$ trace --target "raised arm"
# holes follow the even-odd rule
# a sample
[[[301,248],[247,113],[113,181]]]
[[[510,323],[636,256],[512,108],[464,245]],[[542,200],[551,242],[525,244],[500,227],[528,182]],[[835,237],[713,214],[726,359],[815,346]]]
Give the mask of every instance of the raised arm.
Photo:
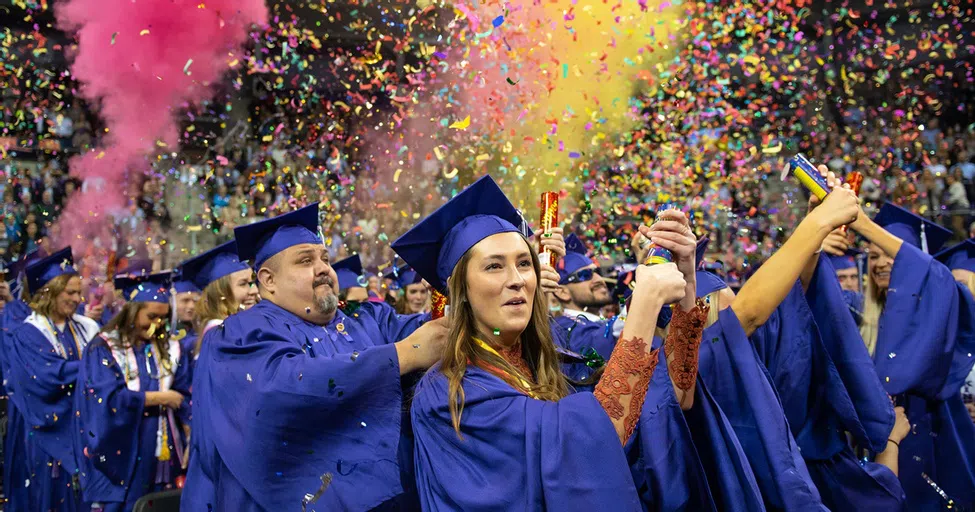
[[[660,213],[659,220],[649,227],[641,226],[639,231],[655,244],[672,252],[676,263],[686,282],[684,298],[674,306],[674,314],[664,346],[671,382],[682,410],[690,410],[693,406],[693,398],[695,394],[699,352],[702,334],[708,311],[707,306],[696,304],[696,239],[683,212],[676,210],[666,210]]]
[[[856,221],[849,225],[851,228],[870,242],[878,246],[892,259],[896,257],[901,248],[903,241],[879,225],[861,211]]]
[[[830,232],[855,220],[859,211],[855,194],[847,188],[838,185],[836,179],[829,173],[828,181],[834,184],[834,189],[826,198],[821,206],[814,209],[806,216],[786,242],[744,285],[731,306],[748,336],[766,321],[787,295],[815,255]]]
[[[633,293],[629,315],[619,342],[615,347],[601,379],[595,387],[594,394],[610,418],[622,444],[629,438],[636,426],[653,372],[657,364],[659,349],[651,349],[653,333],[656,326],[657,317],[663,305],[683,300],[686,284],[675,264],[663,264],[651,267],[639,266],[636,272],[636,288]]]

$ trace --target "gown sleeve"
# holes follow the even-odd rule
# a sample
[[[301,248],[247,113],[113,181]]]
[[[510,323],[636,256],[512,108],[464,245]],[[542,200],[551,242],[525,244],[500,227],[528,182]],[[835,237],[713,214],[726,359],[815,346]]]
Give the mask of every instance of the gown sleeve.
[[[558,335],[563,341],[567,349],[585,355],[589,350],[594,350],[600,356],[606,360],[610,358],[619,336],[614,336],[612,327],[605,321],[595,322],[585,319],[575,319],[562,316],[551,319],[553,332],[558,331]]]
[[[700,359],[700,376],[731,424],[748,459],[767,505],[773,509],[800,510],[825,510],[819,493],[809,474],[770,376],[732,309],[728,308],[719,313],[718,321],[704,331]]]
[[[975,350],[975,303],[964,286],[956,282],[948,268],[912,245],[904,244],[894,261],[886,304],[880,321],[875,362],[877,372],[889,394],[896,395],[908,392],[930,399],[943,400],[958,394],[975,361],[971,355]]]
[[[177,391],[185,397],[182,406],[176,411],[176,415],[183,425],[189,425],[192,417],[192,397],[191,393],[192,381],[191,353],[181,349],[178,366],[172,382],[171,389]]]
[[[304,495],[313,494],[322,487],[323,478],[331,479],[326,492],[315,502],[318,510],[368,510],[403,492],[397,456],[401,421],[402,395],[397,354],[393,345],[375,345],[355,352],[322,356],[306,350],[293,339],[303,335],[287,331],[296,327],[253,314],[230,317],[222,326],[209,330],[201,359],[208,359],[203,372],[200,365],[194,380],[194,407],[206,412],[207,438],[238,483],[265,510],[295,510]]]
[[[76,401],[80,420],[83,454],[97,470],[114,483],[126,481],[132,473],[138,455],[139,429],[145,406],[145,393],[128,390],[122,371],[104,340],[97,339],[86,348],[78,376],[78,384],[80,388]]]
[[[835,272],[828,258],[821,256],[817,268],[806,292],[806,299],[816,324],[807,330],[817,338],[812,340],[816,349],[824,349],[826,356],[826,394],[831,409],[846,431],[850,432],[859,444],[877,452],[885,448],[889,434],[894,425],[895,417],[892,404],[877,375],[868,352],[853,318],[848,314],[842,291],[835,277]]]
[[[608,510],[633,511],[641,508],[616,431],[592,393],[576,393],[556,402],[539,401],[520,394],[502,381],[479,369],[470,368],[464,378],[465,403],[461,419],[461,438],[454,429],[448,407],[446,378],[434,368],[418,385],[411,412],[415,438],[416,475],[423,511],[460,510],[473,512],[503,510],[554,510],[577,511]]]
[[[38,443],[51,457],[61,461],[64,466],[73,470],[75,466],[74,444],[72,435],[73,403],[71,395],[74,390],[80,362],[76,360],[67,360],[58,355],[45,336],[33,325],[21,324],[12,335],[3,337],[9,397],[22,416],[30,434],[38,438]]]

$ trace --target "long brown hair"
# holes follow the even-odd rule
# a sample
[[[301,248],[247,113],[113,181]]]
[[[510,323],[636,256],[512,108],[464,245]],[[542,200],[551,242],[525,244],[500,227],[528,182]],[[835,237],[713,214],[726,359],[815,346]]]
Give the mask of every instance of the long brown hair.
[[[485,339],[485,334],[477,331],[474,313],[468,299],[467,270],[473,252],[467,251],[457,264],[448,282],[449,295],[451,302],[449,317],[450,330],[439,370],[448,378],[448,403],[454,428],[460,438],[460,422],[463,411],[465,398],[462,383],[468,365],[486,364],[501,370],[512,377],[504,380],[519,390],[518,379],[530,383],[530,392],[537,400],[556,401],[569,394],[569,387],[561,371],[560,362],[550,330],[547,303],[540,286],[536,286],[532,302],[531,318],[521,336],[522,355],[535,376],[524,375],[502,358],[483,349],[474,342],[474,337]],[[536,281],[540,283],[540,266],[536,250],[526,242],[530,249]]]
[[[46,283],[43,287],[30,297],[29,307],[37,313],[46,317],[51,317],[55,310],[57,297],[67,288],[68,283],[71,279],[76,277],[81,278],[76,274],[62,274],[55,277]]]
[[[102,328],[99,334],[107,334],[114,333],[115,337],[107,336],[98,336],[95,343],[104,342],[106,337],[110,338],[115,342],[119,343],[121,349],[136,348],[143,343],[139,338],[136,332],[136,319],[146,304],[142,302],[126,302],[117,315]],[[168,322],[163,322],[164,327],[155,332],[151,342],[155,345],[160,356],[158,364],[167,371],[171,371],[169,352],[169,329]]]
[[[195,318],[197,338],[194,348],[194,355],[198,355],[202,346],[203,330],[208,322],[212,320],[224,320],[231,315],[237,312],[240,304],[236,301],[232,287],[231,273],[212,282],[205,287],[195,308]]]

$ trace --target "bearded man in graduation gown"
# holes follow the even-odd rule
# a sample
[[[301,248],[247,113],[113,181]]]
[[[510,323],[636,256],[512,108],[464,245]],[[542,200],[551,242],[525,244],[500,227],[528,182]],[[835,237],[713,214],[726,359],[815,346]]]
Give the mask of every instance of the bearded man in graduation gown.
[[[403,388],[401,377],[429,367],[439,358],[447,331],[440,320],[421,325],[429,315],[398,316],[386,303],[360,304],[355,311],[344,312],[338,308],[338,281],[318,230],[318,204],[234,230],[241,260],[249,260],[256,271],[262,301],[207,332],[194,374],[194,418],[189,471],[182,499],[183,510],[239,511],[416,509],[409,422],[403,422]]]

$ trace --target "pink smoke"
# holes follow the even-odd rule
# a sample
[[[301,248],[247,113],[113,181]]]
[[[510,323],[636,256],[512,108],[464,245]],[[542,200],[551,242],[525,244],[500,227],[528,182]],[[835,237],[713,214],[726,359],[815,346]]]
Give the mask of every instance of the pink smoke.
[[[71,172],[86,182],[84,189],[72,197],[60,218],[58,230],[66,238],[56,243],[74,245],[77,254],[95,236],[105,233],[110,226],[106,215],[120,210],[127,202],[127,192],[149,168],[149,159],[155,151],[177,152],[178,137],[177,108],[200,103],[211,95],[213,85],[236,60],[242,61],[242,48],[252,24],[266,25],[268,14],[263,0],[68,0],[57,5],[56,12],[60,27],[78,37],[71,70],[82,85],[80,93],[100,114],[108,131],[96,149],[71,161]]]

